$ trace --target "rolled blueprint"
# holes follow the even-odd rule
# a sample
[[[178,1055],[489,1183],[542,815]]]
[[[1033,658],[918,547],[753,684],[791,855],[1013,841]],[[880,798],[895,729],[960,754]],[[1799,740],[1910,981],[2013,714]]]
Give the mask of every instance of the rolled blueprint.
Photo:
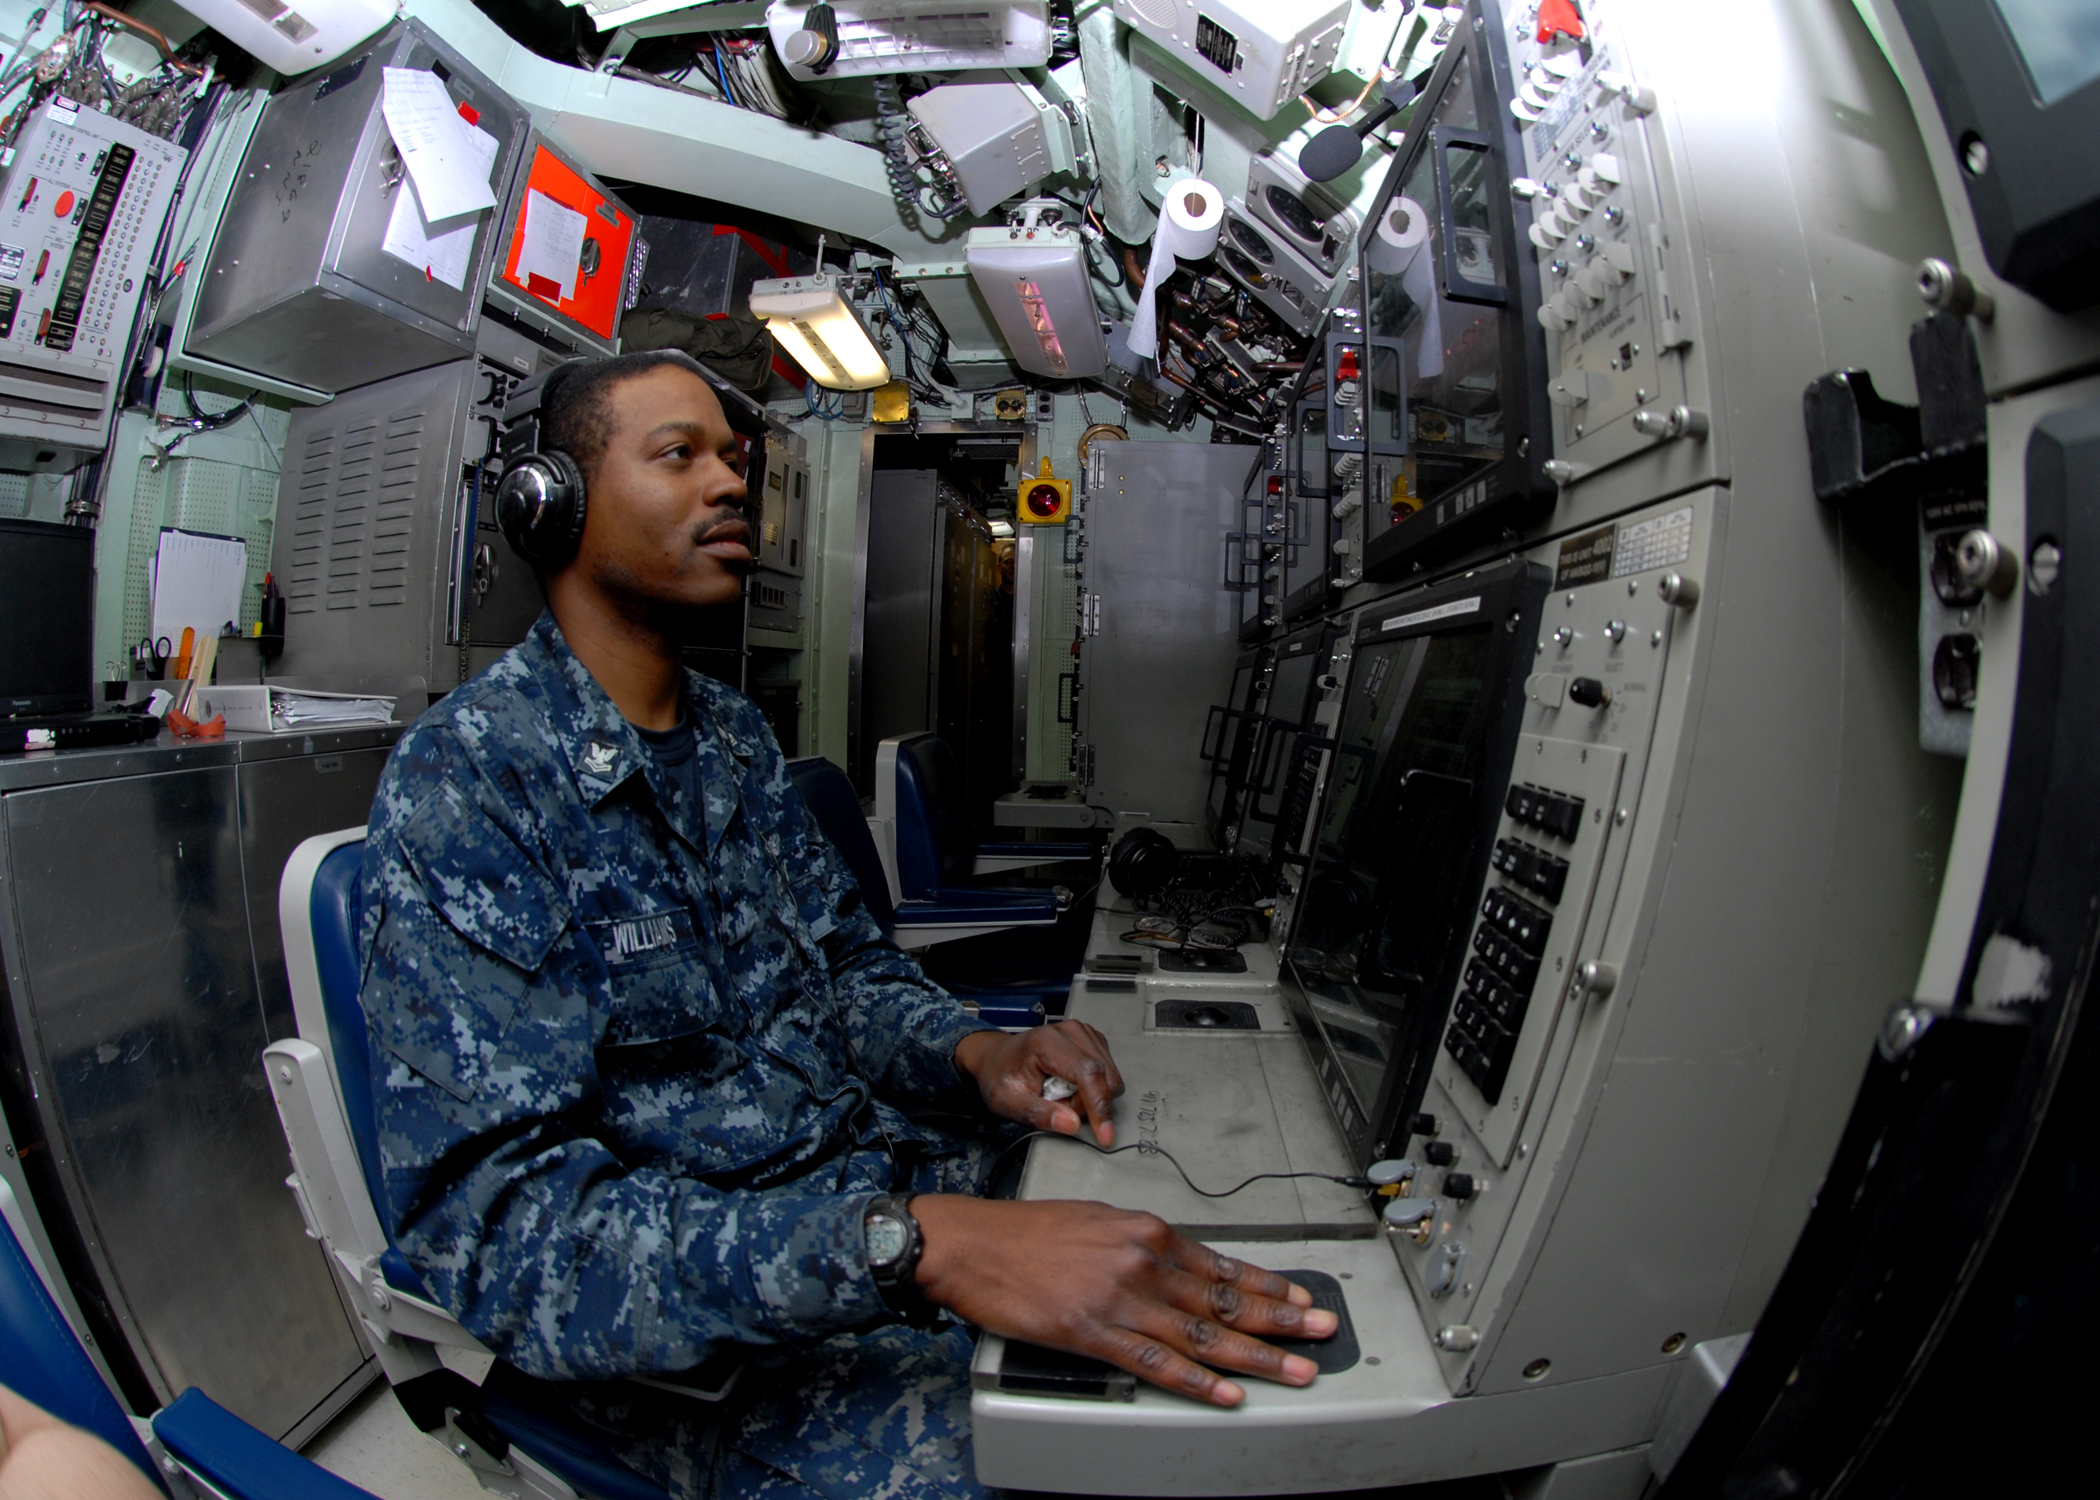
[[[1386,276],[1402,276],[1413,263],[1428,238],[1428,218],[1420,205],[1405,196],[1396,196],[1378,220],[1365,256],[1372,269]]]
[[[1156,300],[1161,282],[1172,273],[1176,257],[1198,260],[1215,250],[1224,209],[1223,196],[1214,185],[1194,177],[1178,180],[1167,188],[1154,237],[1152,253],[1128,341],[1132,352],[1156,360],[1159,345]]]

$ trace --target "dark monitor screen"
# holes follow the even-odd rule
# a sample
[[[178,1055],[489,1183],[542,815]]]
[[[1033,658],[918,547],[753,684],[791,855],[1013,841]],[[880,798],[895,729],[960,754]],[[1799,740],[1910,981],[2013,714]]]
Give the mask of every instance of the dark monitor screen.
[[[1894,0],[1931,90],[1988,260],[1994,272],[2063,313],[2100,303],[2100,8],[2088,0]]]
[[[1248,724],[1261,662],[1260,652],[1244,653],[1236,667],[1223,714],[1218,717],[1214,737],[1204,748],[1212,767],[1210,784],[1206,799],[1206,814],[1213,839],[1223,842],[1228,825],[1237,819],[1239,786],[1253,736]]]
[[[40,715],[84,711],[92,706],[92,632],[94,532],[88,528],[18,520],[0,520],[0,716]]]
[[[1290,961],[1360,1113],[1371,1116],[1403,1035],[1404,1012],[1430,1000],[1444,954],[1437,924],[1426,916],[1446,904],[1437,898],[1461,865],[1474,782],[1481,772],[1480,709],[1494,627],[1483,626],[1360,646],[1351,672],[1355,687],[1345,709]]]
[[[1287,776],[1296,732],[1306,726],[1315,671],[1324,665],[1327,653],[1310,647],[1278,661],[1272,684],[1248,820],[1237,851],[1263,858],[1268,854],[1282,789]]]

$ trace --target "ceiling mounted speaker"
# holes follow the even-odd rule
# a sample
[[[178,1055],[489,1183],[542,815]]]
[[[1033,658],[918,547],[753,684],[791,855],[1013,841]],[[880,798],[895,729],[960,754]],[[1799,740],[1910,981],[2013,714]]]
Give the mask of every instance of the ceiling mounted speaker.
[[[1332,195],[1306,179],[1293,164],[1265,153],[1251,160],[1245,201],[1255,217],[1289,241],[1293,248],[1330,278],[1337,273],[1349,256],[1359,225],[1356,215],[1336,201]]]
[[[1282,234],[1255,220],[1241,199],[1234,198],[1227,205],[1216,255],[1216,264],[1275,313],[1295,334],[1310,334],[1324,311],[1334,278],[1323,274],[1294,249]]]

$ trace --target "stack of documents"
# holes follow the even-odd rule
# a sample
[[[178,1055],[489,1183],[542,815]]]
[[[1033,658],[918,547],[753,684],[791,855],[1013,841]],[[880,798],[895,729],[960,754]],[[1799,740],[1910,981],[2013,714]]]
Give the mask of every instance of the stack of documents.
[[[389,696],[366,696],[271,688],[272,727],[280,730],[392,723],[396,698]]]
[[[228,730],[259,733],[285,732],[392,723],[396,697],[279,688],[259,684],[199,685],[191,715],[201,721],[223,714]]]

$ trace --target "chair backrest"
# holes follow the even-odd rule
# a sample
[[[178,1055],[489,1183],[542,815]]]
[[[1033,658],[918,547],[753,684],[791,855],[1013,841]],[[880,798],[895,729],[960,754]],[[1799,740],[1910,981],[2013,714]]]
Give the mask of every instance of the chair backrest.
[[[362,974],[357,952],[364,827],[309,838],[296,848],[280,882],[279,916],[300,1039],[313,1044],[329,1062],[364,1186],[386,1244],[382,1256],[385,1278],[398,1290],[427,1296],[420,1278],[395,1243],[389,1216],[374,1189],[382,1180],[368,1028],[359,995]]]
[[[952,750],[937,734],[924,733],[899,740],[896,758],[896,856],[900,895],[905,900],[930,900],[954,876],[968,876],[972,867],[975,845],[966,807],[961,773]]]
[[[844,770],[820,756],[789,761],[789,771],[798,792],[816,820],[824,836],[833,844],[852,872],[865,905],[887,937],[895,937],[896,914],[888,889],[888,881],[858,796]]]
[[[366,1021],[359,999],[358,919],[365,828],[359,827],[305,840],[294,852],[280,883],[280,921],[300,1037],[320,1049],[330,1062],[366,1184],[379,1182],[379,1150]]]
[[[96,1434],[140,1468],[163,1493],[167,1489],[126,1415],[81,1346],[44,1283],[15,1229],[16,1212],[0,1212],[0,1348],[8,1351],[0,1379],[17,1394],[64,1421]],[[0,1181],[1,1209],[15,1209],[12,1192]]]

